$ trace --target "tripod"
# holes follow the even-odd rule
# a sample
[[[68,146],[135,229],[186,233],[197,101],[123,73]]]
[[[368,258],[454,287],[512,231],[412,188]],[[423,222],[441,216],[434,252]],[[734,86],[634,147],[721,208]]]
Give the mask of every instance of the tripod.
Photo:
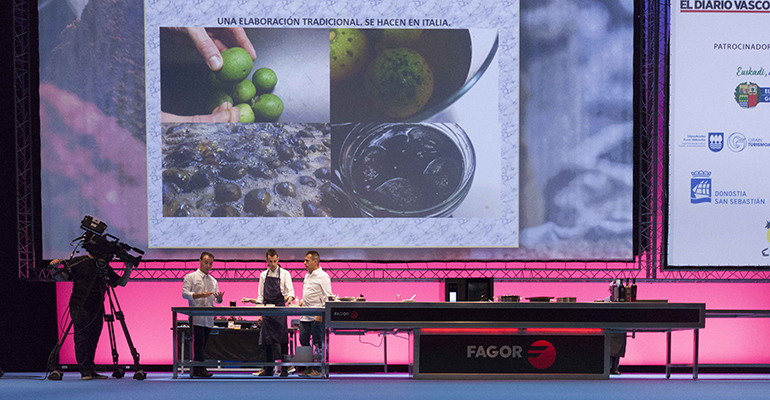
[[[133,358],[135,372],[133,378],[137,380],[144,380],[147,374],[141,368],[139,363],[140,355],[134,346],[127,327],[124,316],[114,289],[109,283],[109,279],[104,269],[100,269],[100,274],[102,278],[103,289],[102,293],[108,296],[110,308],[110,313],[104,312],[104,321],[107,322],[110,343],[113,361],[113,365],[115,369],[112,376],[119,379],[125,375],[125,371],[118,366],[118,355],[114,324],[115,318],[119,321],[121,325]],[[60,350],[73,326],[74,322],[71,318],[64,334],[57,344],[53,351],[51,360],[58,360]],[[50,380],[61,380],[62,376],[62,372],[54,368],[52,362],[49,368],[53,370],[49,376]]]

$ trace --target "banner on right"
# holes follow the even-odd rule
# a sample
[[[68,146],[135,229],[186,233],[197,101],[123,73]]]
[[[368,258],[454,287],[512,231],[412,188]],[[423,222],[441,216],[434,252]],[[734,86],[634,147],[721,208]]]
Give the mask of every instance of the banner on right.
[[[683,0],[672,2],[671,19],[671,82],[670,99],[668,247],[667,262],[669,267],[747,269],[770,267],[770,75],[770,30],[766,28],[770,15],[770,1],[709,1]]]

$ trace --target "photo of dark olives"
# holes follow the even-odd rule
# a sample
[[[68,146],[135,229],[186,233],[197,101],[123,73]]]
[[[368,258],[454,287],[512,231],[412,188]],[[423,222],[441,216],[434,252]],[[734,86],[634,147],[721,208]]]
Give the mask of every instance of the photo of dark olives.
[[[350,129],[349,124],[332,127],[333,142],[342,142],[339,150],[335,150],[335,167],[339,172],[343,188],[365,215],[375,217],[414,217],[447,216],[463,201],[471,186],[475,169],[475,155],[472,144],[463,130],[455,124],[359,124]]]
[[[293,124],[271,123],[241,124],[187,124],[163,123],[162,128],[162,160],[163,217],[353,217],[359,215],[342,190],[332,184],[331,161],[331,133],[329,124]]]

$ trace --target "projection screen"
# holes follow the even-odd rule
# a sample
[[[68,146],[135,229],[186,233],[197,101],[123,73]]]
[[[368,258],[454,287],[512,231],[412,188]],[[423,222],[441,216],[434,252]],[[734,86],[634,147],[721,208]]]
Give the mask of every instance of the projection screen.
[[[314,1],[90,1],[40,2],[41,173],[44,259],[71,252],[70,241],[82,233],[79,227],[84,214],[107,222],[109,233],[147,252],[145,259],[193,259],[204,249],[217,249],[219,259],[253,259],[254,248],[279,247],[285,259],[301,259],[308,248],[322,248],[327,260],[627,260],[633,257],[633,79],[634,1],[498,1],[465,3],[388,1],[321,3]],[[245,74],[212,70],[199,46],[201,33],[227,51],[227,69],[246,68]],[[240,122],[214,122],[213,112],[227,110],[230,103],[239,109]],[[260,81],[267,68],[274,73],[274,86]]]

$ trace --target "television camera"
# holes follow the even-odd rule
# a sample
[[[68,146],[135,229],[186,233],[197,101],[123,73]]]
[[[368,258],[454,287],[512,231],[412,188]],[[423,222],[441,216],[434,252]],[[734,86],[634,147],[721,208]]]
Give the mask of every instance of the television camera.
[[[116,257],[127,265],[125,274],[129,274],[132,268],[139,265],[145,251],[121,242],[119,238],[109,234],[104,234],[107,224],[93,217],[86,215],[81,222],[81,227],[85,232],[80,236],[72,241],[73,244],[77,243],[73,255],[78,247],[82,247],[96,260],[97,272],[104,284],[103,294],[109,302],[109,312],[105,308],[103,318],[107,323],[113,359],[113,377],[122,378],[125,374],[125,370],[118,365],[118,357],[114,324],[115,320],[119,321],[121,325],[134,362],[133,367],[135,371],[133,378],[139,380],[144,380],[146,376],[139,363],[140,356],[134,345],[128,330],[123,313],[113,286],[109,284],[107,265]],[[59,358],[59,352],[66,338],[75,323],[72,319],[49,357],[49,370],[53,370],[47,377],[51,380],[62,380],[62,372],[55,363]],[[71,267],[67,262],[62,260],[65,268],[53,272],[53,276],[66,272],[72,277]],[[139,253],[138,257],[129,253],[129,252]],[[54,268],[57,263],[53,263],[48,266]]]
[[[106,266],[113,258],[117,257],[120,261],[137,266],[141,260],[144,251],[137,248],[121,242],[119,238],[109,234],[104,234],[108,224],[93,217],[86,215],[81,222],[81,229],[85,230],[84,234],[72,241],[81,241],[80,245],[88,252],[100,261],[103,260],[101,267]],[[139,256],[132,255],[128,252],[134,252],[139,254]]]

